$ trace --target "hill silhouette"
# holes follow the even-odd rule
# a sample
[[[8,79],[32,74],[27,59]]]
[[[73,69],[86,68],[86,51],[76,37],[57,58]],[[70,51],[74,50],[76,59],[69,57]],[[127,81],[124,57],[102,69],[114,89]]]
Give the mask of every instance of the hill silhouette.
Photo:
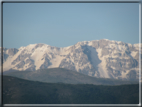
[[[94,85],[90,84],[74,84],[54,83],[42,83],[42,82],[26,80],[14,77],[8,76],[3,76],[3,104],[138,104],[139,102],[139,85],[137,84],[122,85],[114,86]]]

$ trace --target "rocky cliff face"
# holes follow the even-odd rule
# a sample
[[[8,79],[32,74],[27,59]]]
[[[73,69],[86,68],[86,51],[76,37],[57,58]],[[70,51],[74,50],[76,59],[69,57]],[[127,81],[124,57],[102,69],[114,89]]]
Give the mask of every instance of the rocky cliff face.
[[[101,39],[103,40],[84,41],[68,47],[60,48],[51,46],[44,44],[32,44],[25,47],[22,47],[18,49],[8,49],[4,48],[3,51],[3,67],[4,71],[11,70],[9,69],[24,70],[31,70],[33,71],[38,69],[53,68],[57,67],[70,69],[87,75],[96,77],[101,78],[110,78],[128,80],[138,80],[139,76],[139,44],[134,44],[134,45],[117,41],[112,41],[105,39]]]

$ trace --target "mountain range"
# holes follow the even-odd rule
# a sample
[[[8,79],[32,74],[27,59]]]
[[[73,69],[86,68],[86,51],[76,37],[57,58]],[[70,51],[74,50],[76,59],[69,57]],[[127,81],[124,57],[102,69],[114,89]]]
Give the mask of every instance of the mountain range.
[[[41,44],[31,44],[25,47],[20,47],[19,49],[13,48],[7,49],[9,48],[3,48],[3,71],[6,72],[13,70],[24,71],[34,71],[42,69],[53,68],[65,68],[69,70],[75,71],[89,76],[100,78],[107,78],[125,80],[130,80],[134,81],[139,79],[139,44],[132,44],[126,43],[119,41],[113,41],[106,39],[100,39],[102,40],[85,41],[79,42],[74,45],[66,47],[60,47],[62,48],[52,46],[45,44],[39,43]]]

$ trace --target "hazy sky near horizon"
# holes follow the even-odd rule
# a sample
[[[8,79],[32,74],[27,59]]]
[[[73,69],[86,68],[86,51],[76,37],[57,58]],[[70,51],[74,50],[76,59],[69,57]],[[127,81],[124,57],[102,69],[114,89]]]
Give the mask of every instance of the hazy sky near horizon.
[[[4,3],[3,6],[3,46],[7,48],[18,48],[22,46],[26,46],[30,44],[40,43],[44,43],[53,46],[60,47],[64,47],[68,46],[73,45],[80,41],[87,41],[105,39],[121,41],[128,43],[134,44],[139,42],[139,3]]]

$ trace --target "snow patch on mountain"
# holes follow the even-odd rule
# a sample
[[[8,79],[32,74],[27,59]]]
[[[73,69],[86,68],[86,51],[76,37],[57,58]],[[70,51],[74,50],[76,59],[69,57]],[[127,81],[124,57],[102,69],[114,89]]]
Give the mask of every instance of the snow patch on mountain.
[[[59,67],[59,66],[61,62],[65,57],[56,55],[55,58],[50,61],[52,64],[47,68],[54,68]]]
[[[136,51],[132,51],[131,54],[132,57],[135,57],[137,53]]]
[[[100,58],[101,62],[102,63],[98,64],[98,70],[100,74],[100,77],[105,78],[110,78],[106,67],[106,63],[105,58],[109,56],[103,56],[102,58],[102,54],[100,53],[102,53],[102,49],[100,48],[97,49],[99,60]]]

